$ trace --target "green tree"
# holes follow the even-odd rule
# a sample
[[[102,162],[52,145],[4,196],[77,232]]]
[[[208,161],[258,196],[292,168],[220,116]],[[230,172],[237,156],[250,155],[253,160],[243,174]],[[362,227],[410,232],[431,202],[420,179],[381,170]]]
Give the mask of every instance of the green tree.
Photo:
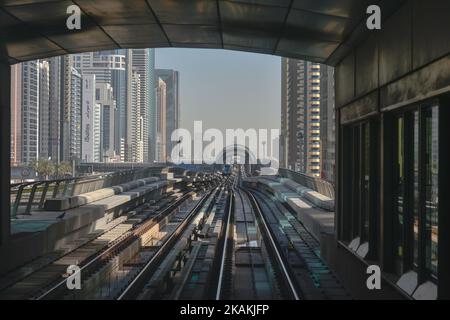
[[[44,177],[46,181],[49,177],[50,176],[54,174],[54,169],[55,169],[53,164],[50,160],[44,159],[35,159],[28,165],[36,171],[39,177]]]
[[[58,174],[58,176],[63,176],[72,175],[72,165],[70,162],[64,161],[57,165],[56,164],[57,168],[56,170]]]

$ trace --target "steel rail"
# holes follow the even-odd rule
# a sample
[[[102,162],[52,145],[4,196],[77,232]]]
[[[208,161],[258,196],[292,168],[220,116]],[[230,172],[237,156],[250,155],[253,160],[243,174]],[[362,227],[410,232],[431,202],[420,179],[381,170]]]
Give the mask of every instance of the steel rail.
[[[106,250],[98,252],[90,261],[80,267],[79,273],[81,273],[89,267],[95,263],[101,262],[100,260],[104,261],[104,257],[114,253],[117,249],[132,237],[140,234],[142,230],[150,228],[163,216],[168,213],[174,210],[179,204],[183,203],[186,199],[192,195],[192,193],[188,192],[175,202],[171,204],[161,212],[155,216],[148,218],[143,224],[139,225],[136,229],[128,231],[113,242]],[[59,282],[43,293],[36,297],[36,300],[40,300],[44,299],[66,283],[68,279],[64,279]],[[86,245],[91,242],[90,240]]]
[[[288,285],[290,291],[292,295],[295,300],[300,300],[300,296],[297,291],[286,266],[279,251],[275,241],[273,237],[269,227],[260,207],[257,201],[251,192],[246,191],[247,195],[248,195],[250,200],[253,202],[255,210],[259,216],[263,226],[266,232],[265,232],[269,240],[278,262],[284,277]]]
[[[116,300],[122,300],[129,299],[133,295],[133,291],[135,291],[137,286],[139,285],[141,281],[145,281],[144,279],[146,274],[158,259],[160,259],[172,242],[177,239],[182,232],[195,215],[198,214],[198,210],[202,208],[207,199],[215,195],[214,190],[211,191],[211,192],[203,196],[202,198],[190,212],[180,225],[178,225],[175,231],[164,242],[157,250],[150,260],[147,262],[141,270],[134,278],[130,283],[122,292]]]
[[[221,296],[223,278],[225,266],[225,262],[226,258],[228,241],[230,226],[231,214],[232,216],[233,200],[234,196],[232,190],[230,193],[230,198],[228,214],[226,225],[224,244],[222,253],[220,269],[218,282],[217,289],[215,297],[216,300],[220,300],[220,294]]]

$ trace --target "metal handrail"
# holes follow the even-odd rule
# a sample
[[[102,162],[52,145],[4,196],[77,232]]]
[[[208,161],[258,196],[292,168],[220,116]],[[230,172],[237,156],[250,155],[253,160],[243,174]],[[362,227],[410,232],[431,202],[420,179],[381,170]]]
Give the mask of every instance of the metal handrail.
[[[51,198],[66,197],[75,196],[83,193],[90,192],[109,187],[153,176],[155,175],[154,168],[139,168],[137,169],[129,169],[111,173],[105,173],[91,176],[66,178],[61,179],[43,180],[11,184],[10,189],[10,194],[15,196],[14,201],[11,197],[11,216],[16,217],[19,212],[19,206],[24,203],[21,202],[26,200],[26,207],[23,214],[30,215],[34,204],[39,209],[43,208],[46,199]],[[53,187],[53,192],[47,197],[48,191]],[[25,194],[28,198],[23,199]]]
[[[333,184],[328,181],[318,178],[307,175],[303,173],[293,171],[289,169],[283,168],[279,168],[278,173],[281,177],[288,178],[302,185],[328,197],[334,199],[335,197],[335,190]]]

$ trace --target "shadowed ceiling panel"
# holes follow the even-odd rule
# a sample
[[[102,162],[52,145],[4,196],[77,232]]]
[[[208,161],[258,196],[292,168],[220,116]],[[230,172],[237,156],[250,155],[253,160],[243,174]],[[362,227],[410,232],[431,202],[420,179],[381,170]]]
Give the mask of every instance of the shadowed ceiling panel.
[[[315,61],[336,63],[345,53],[347,48],[355,46],[369,32],[363,28],[366,9],[369,4],[379,4],[383,9],[393,11],[403,2],[400,0],[195,0],[0,0],[0,61],[10,63],[60,54],[118,48],[135,48],[172,46],[177,47],[220,48],[281,55],[289,57],[309,59]],[[75,4],[81,8],[81,30],[70,30],[66,27],[67,7]],[[390,12],[382,11],[386,16]]]
[[[221,19],[224,29],[229,28],[248,30],[260,30],[270,34],[278,35],[283,26],[285,17],[288,12],[287,8],[272,7],[246,4],[237,2],[221,1],[220,6]]]
[[[320,40],[335,41],[341,41],[356,27],[357,23],[355,20],[334,16],[324,15],[300,10],[292,9],[289,14],[284,32],[284,37],[298,37],[302,36],[310,38],[315,38]]]
[[[155,24],[149,24],[145,25],[117,25],[103,26],[103,28],[107,34],[111,36],[121,47],[127,47],[133,44],[140,45],[144,45],[149,43],[154,44],[156,43],[168,45],[167,40],[159,25]]]
[[[162,24],[182,24],[205,25],[218,25],[217,4],[214,0],[148,0],[148,2],[152,8]]]
[[[260,48],[268,53],[272,53],[276,46],[278,40],[278,36],[270,36],[257,30],[253,31],[234,29],[226,29],[223,33],[223,38],[224,46],[240,46],[247,47]]]
[[[145,0],[77,0],[76,2],[86,14],[93,18],[99,25],[120,25],[135,24],[133,25],[156,23],[154,15]]]
[[[337,16],[346,18],[361,19],[365,14],[368,5],[375,4],[379,1],[367,0],[318,0],[294,0],[292,8],[295,9],[302,10],[319,13],[327,15]]]
[[[188,44],[193,43],[213,44],[220,45],[220,35],[217,27],[211,26],[184,25],[163,25],[164,30],[166,31],[167,35],[171,42],[184,43]]]

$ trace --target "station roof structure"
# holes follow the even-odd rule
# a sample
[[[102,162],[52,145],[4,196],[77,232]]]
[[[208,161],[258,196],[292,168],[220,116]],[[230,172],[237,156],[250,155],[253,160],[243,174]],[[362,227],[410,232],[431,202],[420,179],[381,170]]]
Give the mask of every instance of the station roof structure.
[[[393,12],[403,1],[399,0],[134,0],[0,0],[0,60],[11,64],[34,59],[71,53],[122,48],[173,47],[216,48],[245,51],[297,58],[334,65],[359,41],[365,37],[369,31],[366,27],[367,7],[372,4],[381,6],[383,20]],[[66,26],[66,21],[69,16],[66,9],[75,3],[81,10],[81,30],[69,30]]]

